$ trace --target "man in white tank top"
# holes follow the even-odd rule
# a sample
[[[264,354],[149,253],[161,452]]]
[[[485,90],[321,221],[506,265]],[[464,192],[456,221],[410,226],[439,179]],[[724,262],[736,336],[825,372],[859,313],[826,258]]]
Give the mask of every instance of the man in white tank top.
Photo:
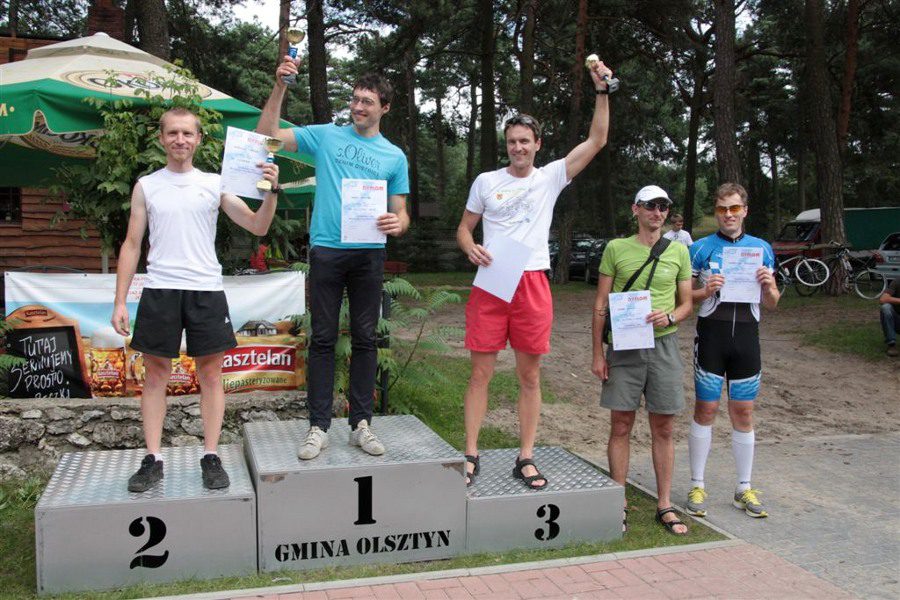
[[[237,196],[220,192],[219,175],[194,169],[193,156],[202,140],[199,118],[185,108],[174,108],[161,115],[159,139],[168,157],[166,167],[139,179],[133,190],[128,230],[118,258],[115,302],[111,323],[120,335],[129,336],[130,321],[125,299],[138,264],[143,237],[149,226],[149,249],[146,281],[136,316],[131,348],[142,352],[146,372],[141,401],[143,425],[147,453],[138,470],[127,482],[131,492],[144,492],[163,478],[163,464],[160,448],[166,409],[166,389],[174,358],[178,358],[184,332],[188,355],[194,357],[200,386],[205,453],[200,462],[204,487],[211,489],[225,488],[231,483],[216,452],[224,415],[224,391],[221,380],[224,351],[237,346],[222,285],[222,270],[215,253],[216,223],[220,209],[238,225],[260,237],[268,231],[277,205],[278,167],[273,163],[260,163],[264,178],[272,183],[272,191],[266,194],[261,206],[255,213]]]

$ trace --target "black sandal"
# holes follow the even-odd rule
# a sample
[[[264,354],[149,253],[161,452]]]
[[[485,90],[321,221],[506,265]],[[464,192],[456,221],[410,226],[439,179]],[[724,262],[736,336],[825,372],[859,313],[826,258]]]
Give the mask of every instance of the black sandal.
[[[521,479],[530,489],[537,490],[543,489],[548,483],[547,479],[537,468],[532,459],[517,457],[513,471],[514,478]],[[523,468],[530,465],[534,467],[537,472],[535,475],[529,476],[525,476],[522,472]],[[543,483],[539,485],[534,485],[534,481],[543,480]]]
[[[678,525],[683,525],[686,527],[685,523],[678,519],[667,521],[663,520],[663,516],[670,513],[677,514],[675,507],[667,507],[669,508],[658,509],[656,513],[656,521],[665,527],[668,532],[674,535],[679,536],[687,535],[688,531],[681,533],[674,531],[674,527]]]
[[[476,476],[480,473],[480,455],[464,455],[467,463],[470,463],[474,465],[473,470],[470,474],[466,468],[466,477],[468,478],[467,487],[472,485]]]

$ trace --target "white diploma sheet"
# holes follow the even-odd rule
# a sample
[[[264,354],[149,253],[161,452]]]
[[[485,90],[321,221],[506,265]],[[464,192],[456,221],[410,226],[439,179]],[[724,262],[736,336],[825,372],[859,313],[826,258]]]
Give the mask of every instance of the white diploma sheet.
[[[248,198],[262,200],[265,193],[256,187],[257,182],[261,180],[263,171],[257,164],[266,161],[268,154],[264,145],[267,136],[233,127],[228,127],[227,132],[222,163],[220,188],[222,193],[229,193]]]
[[[532,248],[523,243],[501,235],[497,235],[492,238],[486,249],[491,255],[492,259],[490,266],[479,266],[473,285],[507,302],[511,302],[530,256],[532,252]]]
[[[377,229],[377,217],[387,212],[387,180],[359,179],[342,179],[341,200],[341,242],[346,243],[377,243],[384,244],[386,240],[386,235]]]
[[[652,310],[650,290],[640,290],[609,294],[609,316],[611,322],[613,350],[628,350],[650,348],[655,348],[655,343],[653,325],[646,321],[647,316]]]
[[[761,287],[757,280],[757,271],[762,266],[763,248],[755,248],[725,247],[722,253],[722,273],[724,277],[724,284],[720,291],[720,299],[725,302],[746,303],[760,303]]]

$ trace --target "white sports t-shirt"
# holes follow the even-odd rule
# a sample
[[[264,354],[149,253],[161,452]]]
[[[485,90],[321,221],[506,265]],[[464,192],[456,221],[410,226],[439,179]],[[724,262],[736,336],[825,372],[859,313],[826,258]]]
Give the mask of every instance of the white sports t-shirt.
[[[506,168],[480,174],[472,184],[466,207],[468,211],[482,215],[484,236],[483,245],[488,246],[493,236],[502,235],[532,247],[525,271],[550,269],[548,242],[553,210],[559,194],[570,182],[566,176],[565,159],[560,159],[540,168],[535,168],[528,176],[520,178],[510,175]]]
[[[664,237],[673,241],[677,241],[688,247],[690,247],[693,243],[690,233],[683,229],[679,230],[681,231],[670,230],[663,234],[663,238]]]
[[[220,176],[195,169],[186,173],[176,173],[165,168],[138,179],[145,197],[149,226],[149,252],[145,288],[211,291],[223,290],[222,269],[217,259],[215,249],[216,225],[220,207]]]

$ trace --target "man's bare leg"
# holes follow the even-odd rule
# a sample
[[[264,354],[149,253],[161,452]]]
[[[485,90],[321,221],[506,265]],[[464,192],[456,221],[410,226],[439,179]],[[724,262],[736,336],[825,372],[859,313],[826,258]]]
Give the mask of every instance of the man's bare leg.
[[[225,405],[224,392],[221,376],[224,353],[218,353],[210,355],[195,357],[198,378],[201,394],[200,406],[204,435],[204,448],[206,452],[216,452],[223,422]]]
[[[159,455],[161,446],[161,440],[166,412],[166,390],[172,368],[171,359],[152,355],[144,354],[143,361],[145,372],[145,378],[141,398],[142,423],[147,453]]]
[[[670,495],[672,478],[674,467],[674,444],[673,435],[674,415],[667,415],[655,413],[649,413],[652,449],[652,458],[657,481],[658,509],[668,508],[672,506]],[[687,527],[683,525],[676,525],[673,533],[682,534],[687,533]],[[663,516],[663,521],[673,521],[678,519],[677,515],[672,512]]]
[[[464,399],[465,454],[478,457],[478,436],[487,410],[488,398],[488,388],[493,375],[497,352],[479,352],[471,351],[471,358],[472,371]],[[467,474],[473,473],[474,465],[466,461]]]
[[[541,355],[517,351],[515,352],[516,360],[516,371],[519,385],[518,406],[520,437],[519,457],[529,459],[533,458],[533,453],[540,416],[542,401],[540,383],[540,365]],[[538,471],[534,466],[528,465],[522,469],[522,475],[527,477],[536,475]],[[536,487],[543,486],[545,480],[539,479],[534,482]]]

